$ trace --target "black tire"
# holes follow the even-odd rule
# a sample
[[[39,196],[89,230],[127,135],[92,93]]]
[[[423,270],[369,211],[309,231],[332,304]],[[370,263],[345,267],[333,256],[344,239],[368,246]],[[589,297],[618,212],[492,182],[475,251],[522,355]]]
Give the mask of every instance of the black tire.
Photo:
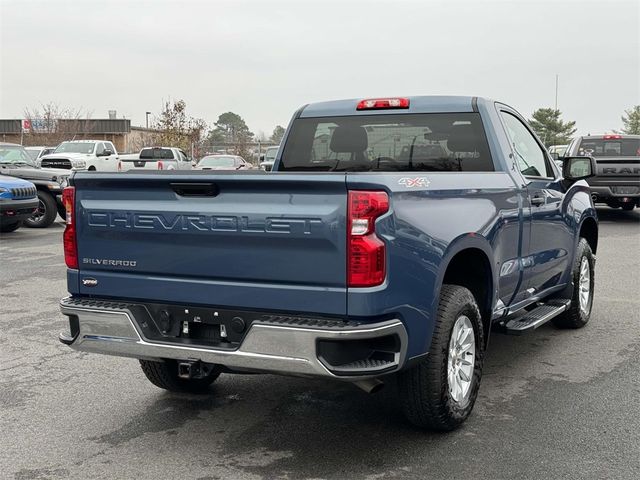
[[[0,232],[3,233],[9,233],[14,231],[18,229],[22,225],[22,221],[15,221],[17,222],[10,223],[0,224]]]
[[[57,206],[55,198],[47,192],[42,191],[38,191],[37,195],[39,202],[38,209],[35,214],[24,221],[25,226],[32,228],[45,228],[50,226],[55,221],[57,214]]]
[[[625,204],[624,204],[620,207],[625,211],[631,211],[635,208],[635,204],[631,203],[627,203]]]
[[[88,169],[88,171],[96,171],[96,167],[94,166],[90,166]]]
[[[217,379],[221,372],[220,367],[214,366],[211,371],[206,377],[199,379],[183,379],[178,377],[178,363],[174,360],[155,361],[139,360],[142,369],[148,380],[156,386],[163,389],[174,392],[201,393],[206,393],[210,385]]]
[[[588,243],[586,239],[580,237],[572,270],[573,290],[571,302],[569,309],[552,320],[556,327],[577,329],[585,326],[589,321],[592,309],[594,288],[595,268],[595,259]],[[580,299],[580,274],[584,258],[589,267],[589,296],[586,309],[581,308]]]
[[[484,332],[480,312],[474,297],[468,289],[455,285],[443,285],[441,292],[436,323],[428,355],[420,363],[398,375],[398,386],[401,405],[405,415],[410,422],[419,427],[442,431],[450,431],[461,425],[471,413],[478,393],[482,372],[484,352]],[[475,344],[475,359],[471,381],[467,394],[460,402],[454,399],[450,391],[448,376],[449,345],[454,326],[462,316],[466,316],[473,328]]]

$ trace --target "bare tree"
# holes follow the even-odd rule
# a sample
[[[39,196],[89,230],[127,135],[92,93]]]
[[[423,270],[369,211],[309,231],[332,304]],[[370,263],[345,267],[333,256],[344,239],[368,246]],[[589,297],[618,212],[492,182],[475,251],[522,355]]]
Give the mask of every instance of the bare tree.
[[[30,121],[31,126],[31,130],[24,135],[23,143],[26,145],[42,145],[53,146],[57,145],[63,141],[73,139],[79,135],[83,135],[91,131],[91,125],[90,114],[85,112],[81,109],[64,108],[53,102],[49,102],[34,108],[26,108],[24,112],[24,118]]]

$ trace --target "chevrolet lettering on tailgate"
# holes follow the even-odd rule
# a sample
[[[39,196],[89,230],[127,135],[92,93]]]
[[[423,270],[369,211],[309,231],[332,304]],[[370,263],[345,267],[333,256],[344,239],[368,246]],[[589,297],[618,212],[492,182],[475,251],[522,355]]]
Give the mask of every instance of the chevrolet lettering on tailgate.
[[[87,211],[88,225],[92,227],[100,227],[148,230],[156,229],[163,230],[240,232],[255,233],[270,233],[281,234],[296,233],[311,234],[313,229],[323,224],[319,218],[296,218],[268,217],[261,219],[253,219],[247,216],[218,216],[183,214],[174,215],[112,212],[97,212]]]

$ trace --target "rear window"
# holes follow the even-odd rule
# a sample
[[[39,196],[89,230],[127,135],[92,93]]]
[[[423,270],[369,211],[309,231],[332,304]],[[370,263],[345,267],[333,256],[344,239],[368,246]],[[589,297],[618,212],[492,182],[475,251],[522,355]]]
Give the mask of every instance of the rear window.
[[[218,167],[231,167],[235,166],[235,157],[204,157],[198,164],[199,166]]]
[[[480,115],[476,113],[439,113],[435,114],[364,115],[341,117],[306,118],[295,119],[284,147],[279,171],[414,171],[493,171],[494,167]]]
[[[578,146],[576,155],[581,156],[606,157],[635,156],[640,156],[640,138],[620,138],[610,139],[582,138]]]
[[[148,148],[146,149],[142,149],[139,156],[140,159],[174,159],[172,150],[168,149],[160,148]]]

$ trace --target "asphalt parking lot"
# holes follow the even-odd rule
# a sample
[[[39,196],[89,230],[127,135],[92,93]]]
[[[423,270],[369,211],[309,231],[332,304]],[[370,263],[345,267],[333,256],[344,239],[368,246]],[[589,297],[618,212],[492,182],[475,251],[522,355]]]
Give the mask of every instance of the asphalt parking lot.
[[[594,309],[590,324],[581,331],[560,331],[549,324],[524,337],[492,336],[479,398],[472,416],[462,428],[450,434],[425,433],[409,426],[395,406],[393,384],[371,397],[351,385],[265,375],[222,375],[207,397],[171,394],[155,388],[144,377],[136,361],[74,352],[57,341],[58,332],[66,329],[66,320],[58,311],[57,301],[67,293],[61,241],[62,223],[45,230],[20,229],[0,240],[0,478],[17,479],[100,478],[273,479],[538,478],[640,478],[640,210],[628,213],[602,207]]]

